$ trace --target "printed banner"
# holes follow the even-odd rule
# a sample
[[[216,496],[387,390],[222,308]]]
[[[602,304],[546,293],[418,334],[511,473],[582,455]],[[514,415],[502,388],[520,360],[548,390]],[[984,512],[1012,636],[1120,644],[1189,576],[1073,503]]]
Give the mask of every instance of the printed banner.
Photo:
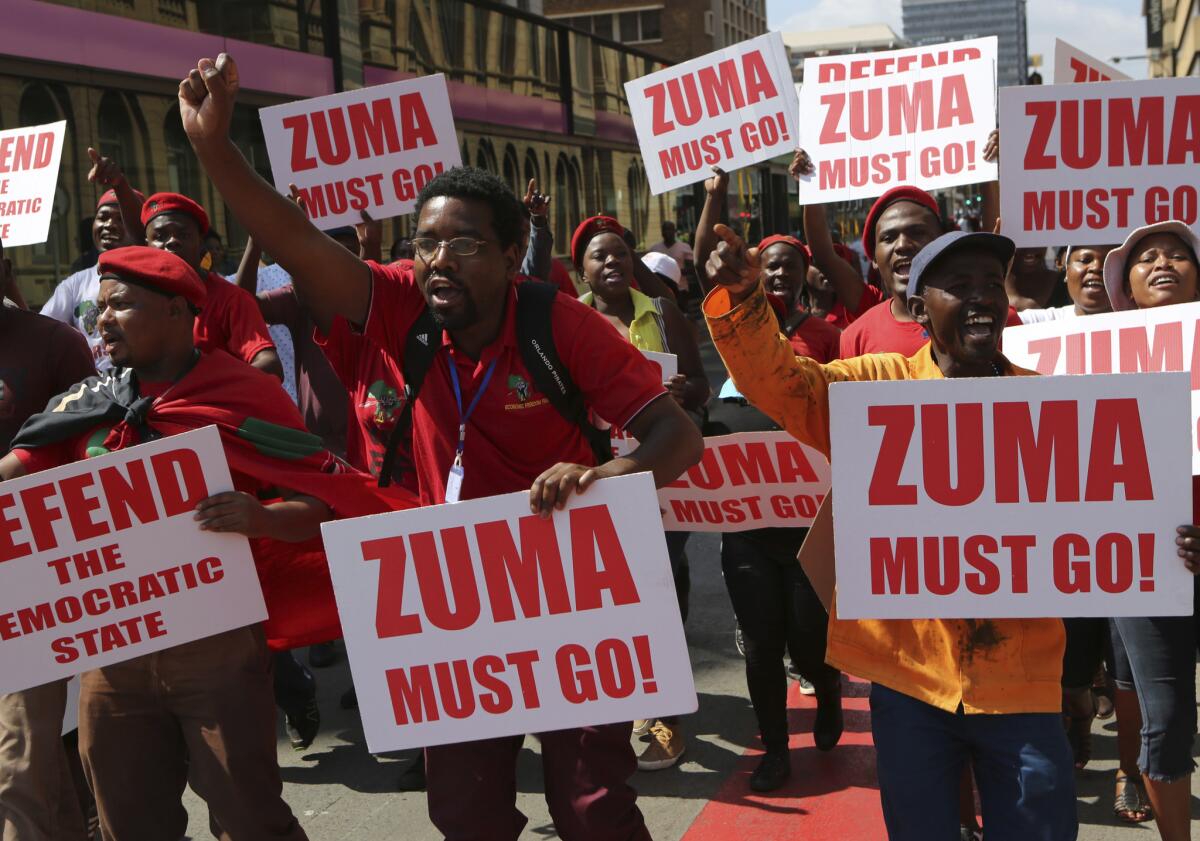
[[[996,180],[997,164],[983,161],[982,151],[990,132],[996,127],[995,68],[998,38],[992,37],[885,52],[805,58],[804,84],[800,97],[800,144],[814,161],[815,173],[799,180],[800,204],[828,203],[877,197],[896,185],[912,184],[930,190]]]
[[[43,243],[47,240],[57,186],[66,122],[60,121],[55,123],[0,131],[0,240],[5,248]]]
[[[642,350],[642,354],[660,369],[662,382],[665,383],[678,373],[677,355],[673,354]],[[610,426],[610,433],[613,456],[618,457],[627,455],[638,447],[638,441],[620,426]]]
[[[364,209],[376,220],[412,212],[418,192],[438,173],[462,164],[444,75],[428,76],[263,108],[259,112],[276,188],[287,195],[290,184],[296,184],[305,199],[310,218],[322,230],[359,223]]]
[[[1200,340],[1200,302],[1147,309],[1105,314],[1006,328],[1004,332],[1004,353],[1015,365],[1044,374],[1094,374],[1191,371],[1191,425],[1193,440],[1191,462],[1193,475],[1200,475],[1200,357]]]
[[[243,536],[201,531],[193,518],[196,505],[206,497],[234,488],[216,427],[206,428],[0,483],[0,650],[4,656],[0,677],[0,692],[18,691],[265,620],[267,613],[249,544]]]
[[[1109,83],[1090,86],[1069,85],[1006,87],[1000,93],[1001,151],[1001,209],[1004,231],[1019,247],[1060,246],[1072,243],[1121,243],[1130,229],[1174,218],[1196,226],[1198,197],[1195,174],[1200,158],[1200,78],[1174,78]]]
[[[801,443],[785,431],[747,432],[706,438],[703,458],[680,478],[659,491],[659,505],[663,512],[664,529],[669,531],[728,532],[773,527],[806,527],[811,525],[830,487],[829,461],[818,451]]]
[[[651,474],[602,479],[550,518],[530,514],[527,492],[324,524],[323,534],[368,746],[372,753],[692,712],[698,706]]]
[[[903,618],[1172,616],[1192,614],[1192,577],[1176,553],[1176,528],[1192,517],[1187,424],[1188,376],[1180,372],[1138,376],[1018,377],[834,384],[830,389],[833,479],[837,502],[833,509],[838,615],[844,618]]]
[[[788,55],[780,32],[772,32],[626,83],[625,90],[653,195],[708,179],[714,164],[730,171],[792,152],[796,148],[798,107]]]
[[[1060,39],[1056,38],[1054,56],[1054,84],[1086,83],[1106,81],[1121,81],[1131,79],[1128,75],[1124,74],[1112,66],[1082,51]]]

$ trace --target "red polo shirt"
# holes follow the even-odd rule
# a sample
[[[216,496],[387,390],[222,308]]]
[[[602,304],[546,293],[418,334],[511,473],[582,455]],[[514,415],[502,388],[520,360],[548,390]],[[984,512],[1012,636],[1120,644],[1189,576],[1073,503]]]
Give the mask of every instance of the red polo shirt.
[[[918,323],[913,321],[902,322],[895,318],[890,308],[892,299],[889,297],[873,307],[847,327],[841,334],[840,355],[844,360],[871,353],[897,353],[910,358],[927,343],[930,337]],[[1016,311],[1009,307],[1006,326],[1018,326],[1022,323]]]
[[[260,351],[275,348],[255,297],[210,271],[204,277],[207,297],[194,326],[194,345],[203,352],[224,350],[235,358],[250,363]]]
[[[441,348],[424,380],[413,412],[413,451],[420,496],[424,505],[444,502],[445,483],[457,446],[459,417],[448,366],[457,365],[464,408],[470,404],[493,358],[497,364],[487,389],[470,418],[465,436],[464,475],[461,500],[526,490],[543,471],[560,462],[594,464],[594,457],[578,426],[566,420],[537,389],[522,360],[516,334],[515,313],[517,285],[509,290],[500,336],[475,361],[455,349],[448,335],[443,331]],[[552,325],[556,351],[589,407],[609,423],[624,427],[649,403],[665,394],[658,371],[596,311],[561,293],[552,306]],[[396,360],[402,359],[408,330],[426,305],[411,271],[369,263],[373,273],[372,299],[364,334]]]
[[[865,284],[858,306],[854,311],[850,311],[841,301],[836,301],[829,313],[825,317],[825,321],[843,331],[851,324],[883,300],[883,293],[879,288],[869,284]]]

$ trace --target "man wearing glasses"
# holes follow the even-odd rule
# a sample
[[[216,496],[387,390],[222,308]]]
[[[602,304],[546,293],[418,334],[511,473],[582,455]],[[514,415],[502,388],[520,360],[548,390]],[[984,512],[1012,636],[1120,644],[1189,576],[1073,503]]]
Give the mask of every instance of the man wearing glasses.
[[[198,157],[234,214],[289,273],[324,334],[341,319],[373,340],[400,365],[411,324],[428,308],[442,331],[428,338],[439,349],[421,387],[413,412],[413,458],[421,502],[435,504],[530,489],[530,510],[547,516],[599,478],[651,470],[659,487],[675,479],[703,453],[700,433],[663,389],[658,372],[599,315],[568,296],[557,295],[551,312],[557,353],[589,406],[606,421],[626,427],[641,444],[633,453],[598,467],[579,426],[566,420],[536,388],[517,346],[515,319],[522,214],[519,200],[494,175],[468,168],[452,170],[432,180],[419,195],[413,270],[361,261],[314,228],[301,211],[255,174],[227,136],[238,84],[236,65],[224,54],[215,62],[204,58],[180,85],[181,117]],[[570,841],[644,841],[650,837],[627,780],[637,767],[628,723],[540,734],[548,804],[561,837]],[[515,841],[527,820],[515,806],[515,761],[523,740],[516,736],[426,749],[430,819],[450,841],[486,838]]]

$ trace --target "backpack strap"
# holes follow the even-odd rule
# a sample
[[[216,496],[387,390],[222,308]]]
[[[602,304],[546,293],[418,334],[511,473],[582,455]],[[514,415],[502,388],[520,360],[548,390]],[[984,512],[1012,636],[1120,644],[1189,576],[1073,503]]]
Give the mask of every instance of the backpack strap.
[[[516,329],[522,361],[531,374],[536,387],[565,419],[579,427],[591,447],[599,465],[612,459],[610,432],[601,430],[590,422],[586,402],[559,356],[553,338],[552,309],[558,289],[547,284],[526,282],[517,287]]]
[[[799,327],[810,317],[811,313],[802,310],[793,313],[784,323],[784,334],[790,338]]]
[[[378,487],[386,487],[391,484],[397,447],[411,432],[414,404],[424,379],[441,345],[442,328],[435,321],[430,311],[426,307],[411,327],[406,338],[405,351],[402,362],[405,401],[401,413],[387,439],[383,459],[378,478]]]

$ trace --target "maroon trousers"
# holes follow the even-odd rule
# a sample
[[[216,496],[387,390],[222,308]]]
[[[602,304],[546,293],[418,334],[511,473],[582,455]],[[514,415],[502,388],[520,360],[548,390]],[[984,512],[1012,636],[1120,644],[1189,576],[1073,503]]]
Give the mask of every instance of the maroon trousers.
[[[636,801],[637,793],[627,782],[637,768],[636,756],[630,743],[631,724],[627,723],[540,733],[545,793],[552,819],[562,841],[652,841]],[[517,736],[425,748],[429,817],[447,841],[516,841],[528,819],[516,808],[516,761],[524,736]]]

